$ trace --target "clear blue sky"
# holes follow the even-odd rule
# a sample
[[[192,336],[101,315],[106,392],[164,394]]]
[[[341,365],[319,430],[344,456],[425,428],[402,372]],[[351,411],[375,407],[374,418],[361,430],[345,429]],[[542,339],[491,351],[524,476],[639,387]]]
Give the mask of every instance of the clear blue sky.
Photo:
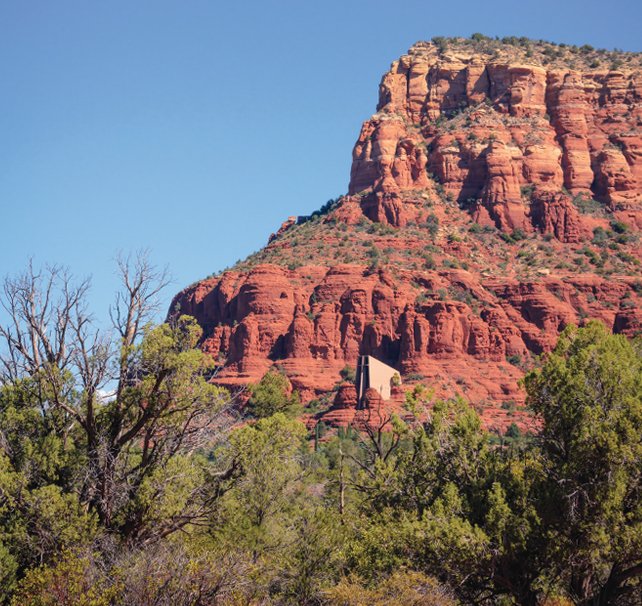
[[[415,42],[436,36],[511,35],[642,52],[642,3],[638,0],[458,1],[407,0],[399,3],[370,0],[309,1],[119,0],[0,0],[0,195],[3,228],[0,243],[0,275],[15,274],[33,256],[36,264],[57,263],[69,265],[78,276],[93,275],[92,303],[99,319],[105,320],[115,286],[113,253],[150,247],[158,265],[168,264],[177,280],[166,300],[186,285],[224,268],[260,248],[288,215],[306,214],[347,190],[352,148],[362,124],[375,110],[379,80],[390,64]]]

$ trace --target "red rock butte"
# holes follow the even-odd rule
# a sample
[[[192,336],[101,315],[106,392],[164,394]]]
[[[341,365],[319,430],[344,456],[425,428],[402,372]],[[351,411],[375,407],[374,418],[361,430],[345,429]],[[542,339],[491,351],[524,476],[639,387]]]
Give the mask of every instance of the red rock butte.
[[[377,113],[364,123],[354,148],[348,195],[330,202],[310,217],[289,218],[264,248],[230,270],[189,287],[175,297],[171,309],[195,316],[203,328],[202,348],[222,362],[216,382],[233,387],[258,380],[277,363],[307,403],[313,400],[314,419],[345,425],[354,414],[351,390],[339,387],[344,366],[355,367],[359,355],[370,355],[398,370],[405,385],[420,382],[432,385],[441,397],[460,393],[478,407],[487,427],[504,427],[515,419],[524,428],[532,421],[521,408],[525,398],[517,383],[539,354],[550,352],[564,326],[597,317],[614,331],[634,336],[640,329],[640,229],[642,225],[642,81],[639,55],[512,39],[508,42],[453,39],[438,44],[420,42],[393,64],[380,83]],[[402,402],[403,390],[393,390],[393,401]]]

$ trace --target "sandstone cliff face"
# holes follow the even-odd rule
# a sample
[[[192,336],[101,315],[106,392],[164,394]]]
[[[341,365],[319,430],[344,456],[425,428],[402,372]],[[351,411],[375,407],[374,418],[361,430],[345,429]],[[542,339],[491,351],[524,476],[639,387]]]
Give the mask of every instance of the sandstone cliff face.
[[[486,428],[505,427],[516,419],[522,429],[536,429],[526,412],[514,409],[525,401],[517,382],[540,355],[551,351],[565,326],[597,318],[611,330],[632,336],[642,332],[641,214],[642,156],[636,124],[642,120],[642,81],[635,71],[559,69],[559,61],[549,68],[471,54],[444,54],[425,42],[394,63],[381,82],[378,113],[365,123],[354,149],[349,195],[328,203],[306,220],[289,218],[264,248],[222,275],[197,283],[177,295],[170,308],[195,317],[203,329],[202,348],[220,362],[216,382],[234,388],[259,380],[273,364],[280,366],[306,403],[319,397],[331,407],[307,418],[310,425],[321,419],[336,426],[366,422],[357,413],[355,388],[341,384],[342,368],[356,365],[358,355],[371,355],[397,369],[406,387],[420,381],[433,386],[440,397],[454,397],[458,392],[479,408]],[[401,412],[404,388],[394,390],[391,406]],[[388,407],[369,394],[373,410]]]
[[[235,385],[260,379],[274,363],[280,364],[307,400],[333,389],[345,364],[354,367],[359,355],[371,355],[398,368],[404,377],[422,375],[443,394],[465,393],[470,398],[498,403],[510,400],[523,401],[523,395],[515,384],[522,373],[506,359],[528,362],[531,355],[551,351],[561,330],[569,323],[579,323],[587,315],[601,319],[608,327],[631,335],[641,328],[642,310],[621,306],[632,298],[633,277],[610,282],[592,275],[563,279],[548,277],[532,282],[492,279],[479,280],[467,271],[397,273],[382,269],[372,273],[366,266],[342,265],[329,268],[305,267],[293,271],[274,265],[262,265],[245,274],[226,272],[220,279],[203,282],[178,294],[171,306],[197,318],[204,331],[202,348],[215,357],[224,356],[227,360],[218,381]]]
[[[594,69],[583,71],[506,63],[500,58],[457,52],[441,53],[426,43],[413,46],[409,54],[394,62],[381,81],[377,113],[365,123],[354,149],[349,192],[379,194],[379,207],[395,206],[398,195],[403,191],[431,188],[438,182],[455,201],[475,203],[477,221],[495,224],[499,229],[541,229],[541,207],[552,195],[561,198],[566,207],[564,213],[573,226],[569,233],[555,233],[568,241],[577,241],[580,219],[570,203],[573,197],[585,193],[615,208],[639,215],[642,198],[642,131],[642,76],[637,68],[613,70]],[[379,211],[377,217],[395,226],[396,212]],[[522,196],[522,189],[537,186],[533,195]]]

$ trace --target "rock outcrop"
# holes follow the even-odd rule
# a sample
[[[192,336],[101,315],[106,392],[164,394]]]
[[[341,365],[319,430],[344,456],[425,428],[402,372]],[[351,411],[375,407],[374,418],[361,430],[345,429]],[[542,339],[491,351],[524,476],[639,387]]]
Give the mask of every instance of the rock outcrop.
[[[419,43],[392,65],[381,81],[377,113],[364,124],[354,149],[349,194],[379,194],[377,218],[399,227],[398,212],[384,209],[397,206],[399,193],[409,190],[422,190],[438,184],[445,194],[460,202],[469,201],[478,205],[477,217],[494,223],[499,229],[531,229],[538,227],[539,212],[530,205],[542,206],[549,197],[562,194],[568,202],[566,212],[573,224],[581,222],[569,203],[576,195],[587,194],[615,209],[639,212],[642,199],[642,131],[642,78],[638,64],[615,70],[596,67],[581,69],[544,68],[535,64],[537,60],[521,56],[516,59],[525,63],[508,63],[506,58],[477,54],[473,50],[441,53],[431,43]],[[568,233],[566,241],[576,241],[577,233]],[[364,199],[366,215],[373,202]],[[536,191],[525,196],[522,192],[536,187]]]
[[[247,273],[226,272],[221,278],[200,283],[178,294],[173,303],[181,312],[196,317],[204,331],[202,348],[216,358],[223,357],[227,359],[217,381],[234,385],[259,380],[275,362],[287,372],[292,384],[308,400],[331,390],[344,366],[355,367],[358,355],[371,355],[399,369],[404,377],[423,377],[447,397],[459,392],[476,401],[523,403],[524,396],[515,383],[521,374],[517,367],[528,363],[531,357],[551,350],[560,331],[570,323],[580,323],[588,316],[601,319],[610,329],[632,335],[642,328],[642,309],[623,305],[637,299],[635,278],[627,277],[608,281],[596,276],[546,277],[530,282],[492,278],[479,280],[467,271],[390,273],[386,268],[373,272],[363,265],[340,265],[327,268],[303,267],[294,271],[274,265],[261,265]]]

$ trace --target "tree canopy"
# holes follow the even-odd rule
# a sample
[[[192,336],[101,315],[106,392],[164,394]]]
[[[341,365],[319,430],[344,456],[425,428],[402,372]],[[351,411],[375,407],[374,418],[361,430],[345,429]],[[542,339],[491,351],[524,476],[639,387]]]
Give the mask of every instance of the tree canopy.
[[[21,570],[47,561],[66,546],[88,542],[100,535],[114,535],[126,544],[151,544],[207,516],[211,502],[218,497],[221,483],[233,475],[232,467],[215,468],[195,454],[229,423],[226,412],[231,403],[227,392],[206,381],[213,361],[196,347],[201,331],[193,319],[186,316],[157,327],[147,323],[156,293],[167,281],[165,275],[156,273],[143,254],[133,262],[119,260],[124,289],[119,295],[113,316],[118,342],[92,328],[84,301],[88,283],[75,287],[68,272],[56,267],[37,273],[31,267],[16,279],[5,279],[3,304],[10,313],[11,325],[0,327],[7,346],[1,359],[5,371],[0,396],[0,531],[1,587],[8,591]],[[106,393],[103,388],[114,385],[113,393]]]
[[[291,387],[287,377],[276,369],[270,369],[263,377],[258,384],[248,384],[247,388],[250,394],[247,409],[256,418],[265,418],[281,412],[291,417],[296,417],[301,411],[299,393],[295,390],[290,393]]]

